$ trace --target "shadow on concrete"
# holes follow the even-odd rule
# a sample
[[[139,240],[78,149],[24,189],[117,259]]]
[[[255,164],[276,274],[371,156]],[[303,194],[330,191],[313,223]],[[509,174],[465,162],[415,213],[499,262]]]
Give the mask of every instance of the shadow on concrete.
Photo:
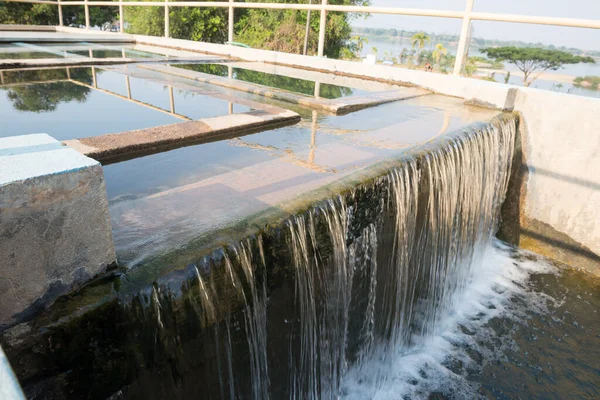
[[[527,171],[533,174],[541,175],[575,184],[595,190],[600,190],[600,183],[593,182],[586,180],[581,179],[574,177],[561,174],[551,171],[530,166],[523,164],[521,167],[522,170]]]

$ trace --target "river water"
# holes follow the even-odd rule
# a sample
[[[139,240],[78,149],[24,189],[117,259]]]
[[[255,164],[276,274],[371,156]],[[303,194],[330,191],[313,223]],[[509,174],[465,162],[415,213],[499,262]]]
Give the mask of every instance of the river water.
[[[577,87],[570,83],[561,82],[559,77],[555,82],[550,77],[554,74],[571,76],[574,78],[580,76],[600,76],[600,63],[590,64],[585,63],[581,64],[566,65],[556,71],[547,71],[548,77],[543,80],[538,79],[531,86],[536,88],[580,95],[590,97],[600,97],[600,90],[594,90],[581,87]],[[361,35],[367,38],[370,42],[364,44],[363,55],[372,54],[373,48],[377,48],[378,60],[384,60],[387,52],[392,58],[398,58],[404,48],[410,50],[412,46],[410,39],[404,38],[395,39],[375,36]],[[457,50],[457,42],[441,42],[444,47],[448,49],[448,53],[455,55]],[[521,87],[523,82],[521,77],[512,76],[508,82]],[[519,70],[515,66],[509,63],[504,63],[504,68],[508,71],[514,72]],[[485,56],[477,50],[474,46],[469,52],[469,56]],[[432,42],[426,46],[425,50],[432,50],[438,42]],[[496,81],[504,83],[504,76],[497,73]]]

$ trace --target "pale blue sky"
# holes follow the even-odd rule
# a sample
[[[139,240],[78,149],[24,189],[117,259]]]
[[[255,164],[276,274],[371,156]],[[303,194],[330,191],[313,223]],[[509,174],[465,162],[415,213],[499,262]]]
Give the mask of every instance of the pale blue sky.
[[[577,47],[583,49],[600,50],[600,30],[571,28],[521,24],[473,21],[474,36],[495,39],[509,39]],[[548,16],[590,19],[600,19],[600,0],[475,0],[474,11]],[[414,17],[387,15],[373,15],[368,20],[357,20],[352,24],[356,26],[380,28],[391,28],[411,30],[421,29],[425,31],[441,33],[460,33],[461,20],[436,18]],[[467,0],[372,0],[373,6],[390,7],[444,9],[449,10],[459,10],[464,9]]]

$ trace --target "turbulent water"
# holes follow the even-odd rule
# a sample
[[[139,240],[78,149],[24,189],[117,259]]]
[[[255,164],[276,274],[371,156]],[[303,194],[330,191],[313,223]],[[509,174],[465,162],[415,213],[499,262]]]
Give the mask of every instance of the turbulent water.
[[[476,130],[464,132],[436,149],[407,161],[372,184],[384,190],[370,192],[369,186],[330,201],[288,220],[287,245],[293,264],[293,283],[287,296],[294,298],[292,311],[281,321],[274,321],[279,315],[270,315],[265,283],[255,284],[254,270],[266,268],[261,238],[257,238],[261,255],[253,258],[249,243],[242,243],[232,250],[242,273],[237,276],[228,257],[226,261],[230,283],[240,288],[247,283],[250,289],[241,291],[245,305],[244,318],[250,364],[251,395],[239,390],[232,383],[231,355],[229,350],[222,356],[219,380],[233,385],[221,395],[227,398],[288,398],[292,399],[367,398],[385,390],[394,379],[398,364],[404,362],[408,354],[430,343],[446,329],[444,321],[463,300],[467,290],[482,272],[483,258],[497,229],[500,210],[508,184],[516,128],[513,120]],[[286,346],[285,352],[269,348],[271,342],[266,324],[279,322],[287,325],[277,342]],[[225,339],[231,335],[231,326],[227,323]],[[205,306],[209,311],[212,307],[208,300]],[[206,291],[201,281],[199,288]]]

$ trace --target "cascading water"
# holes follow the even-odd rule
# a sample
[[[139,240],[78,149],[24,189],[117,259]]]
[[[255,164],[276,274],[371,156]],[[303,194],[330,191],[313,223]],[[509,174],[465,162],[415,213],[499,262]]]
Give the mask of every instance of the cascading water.
[[[63,393],[65,398],[109,398],[303,399],[367,398],[390,381],[390,366],[444,329],[444,316],[451,312],[473,278],[477,276],[483,255],[497,229],[500,211],[508,185],[518,118],[507,114],[487,124],[453,134],[393,163],[377,166],[376,178],[369,178],[355,188],[263,229],[261,233],[208,254],[186,256],[186,268],[177,268],[150,284],[124,290],[105,288],[112,295],[79,319],[52,323],[37,336],[12,348],[14,356],[27,361],[20,373],[30,393],[49,390]],[[366,391],[357,396],[348,395],[348,381],[365,383]],[[93,343],[81,351],[74,343]]]
[[[249,243],[241,244],[233,250],[241,275],[236,276],[230,260],[226,258],[226,266],[232,286],[241,288],[246,335],[248,342],[252,396],[239,390],[229,394],[231,398],[269,398],[314,399],[337,398],[342,394],[342,382],[349,368],[357,375],[363,367],[372,369],[375,361],[380,371],[368,375],[376,381],[374,387],[386,381],[386,366],[437,332],[441,317],[453,307],[457,296],[463,292],[497,229],[500,210],[508,184],[516,130],[515,120],[506,119],[500,123],[465,132],[430,151],[406,161],[375,181],[287,220],[287,245],[293,266],[293,308],[285,319],[288,330],[279,332],[288,343],[285,351],[269,349],[268,326],[276,316],[270,316],[265,281],[256,283],[252,271],[272,268],[264,258],[262,239],[258,238],[261,256],[253,258]],[[270,374],[276,368],[279,381],[284,374],[288,383],[273,392],[269,390]]]

